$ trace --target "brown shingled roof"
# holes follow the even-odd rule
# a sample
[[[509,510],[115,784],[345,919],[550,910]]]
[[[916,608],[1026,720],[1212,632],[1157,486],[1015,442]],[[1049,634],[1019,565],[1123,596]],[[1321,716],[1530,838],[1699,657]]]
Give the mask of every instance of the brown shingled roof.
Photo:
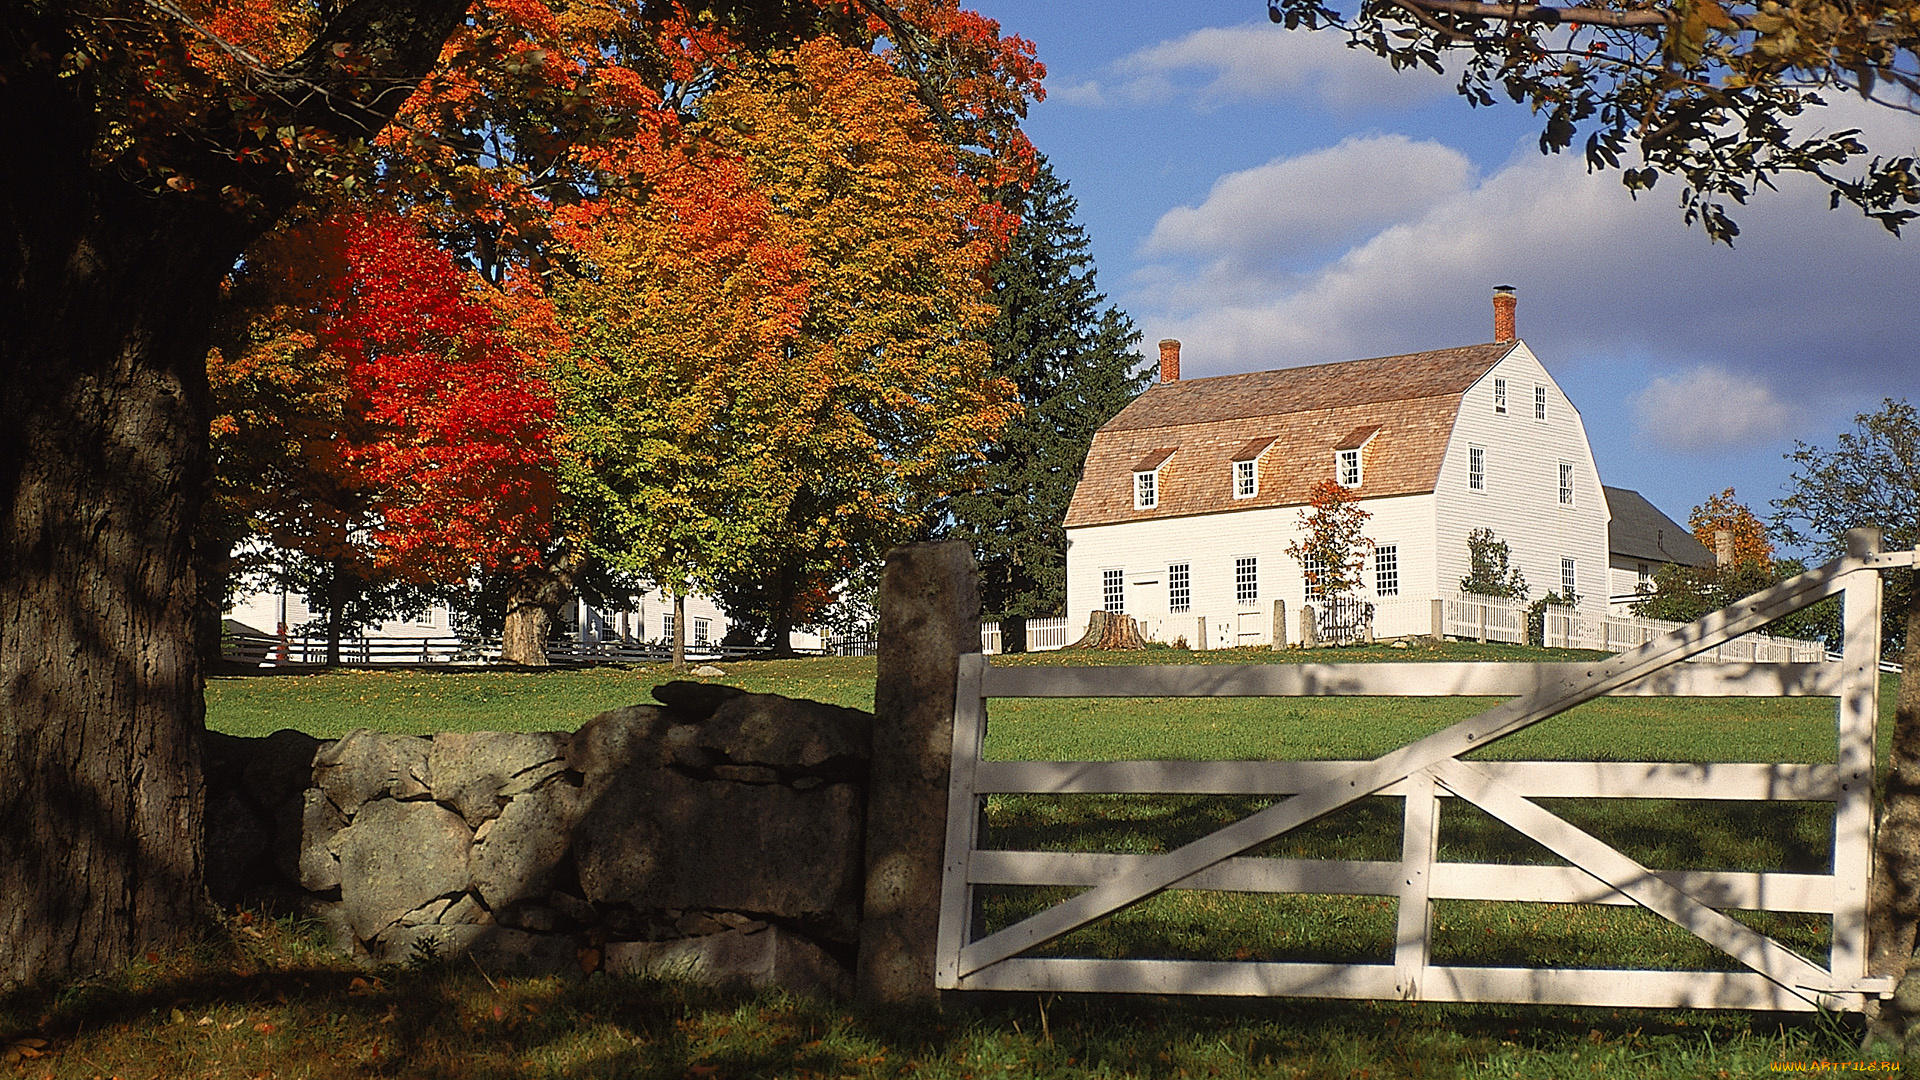
[[[1335,448],[1368,442],[1363,498],[1432,492],[1464,391],[1518,345],[1508,342],[1389,357],[1158,384],[1145,392],[1096,434],[1065,522],[1068,527],[1252,508],[1306,504],[1313,483],[1333,476]],[[1135,461],[1171,446],[1180,451],[1162,466],[1156,508],[1134,509],[1131,474]],[[1250,459],[1264,443],[1272,447],[1261,458],[1258,495],[1242,499],[1232,498],[1231,462]]]
[[[1178,447],[1154,448],[1135,464],[1132,471],[1137,472],[1153,471],[1159,469],[1176,451]]]
[[[1380,425],[1375,424],[1361,426],[1355,429],[1335,444],[1334,449],[1339,450],[1348,450],[1360,448],[1380,430]]]
[[[1115,431],[1200,423],[1258,416],[1278,416],[1305,410],[1424,398],[1460,393],[1516,347],[1516,341],[1470,346],[1379,358],[1161,383],[1151,387],[1100,430]]]

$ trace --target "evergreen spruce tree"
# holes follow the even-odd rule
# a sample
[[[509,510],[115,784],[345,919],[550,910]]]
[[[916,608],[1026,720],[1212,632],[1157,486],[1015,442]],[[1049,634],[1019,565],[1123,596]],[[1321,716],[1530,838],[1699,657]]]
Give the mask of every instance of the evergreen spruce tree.
[[[972,490],[955,494],[947,506],[953,537],[971,541],[981,570],[983,619],[1062,615],[1066,599],[1064,518],[1095,430],[1144,390],[1152,377],[1135,348],[1141,336],[1127,315],[1109,305],[1097,286],[1085,231],[1074,219],[1078,203],[1042,157],[1031,187],[1007,191],[1000,201],[1023,220],[1008,253],[995,269],[995,291],[1001,311],[990,332],[995,374],[1012,380],[1025,411],[987,451],[987,465],[973,474]]]

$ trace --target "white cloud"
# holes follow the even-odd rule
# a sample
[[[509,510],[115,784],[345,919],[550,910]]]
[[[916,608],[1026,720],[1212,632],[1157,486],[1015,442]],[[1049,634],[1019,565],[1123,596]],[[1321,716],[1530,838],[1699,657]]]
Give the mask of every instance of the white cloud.
[[[1577,155],[1542,157],[1529,148],[1479,178],[1465,171],[1429,177],[1388,172],[1382,162],[1446,159],[1418,142],[1362,138],[1223,178],[1203,206],[1168,211],[1149,245],[1154,260],[1122,299],[1151,340],[1167,335],[1187,342],[1185,367],[1195,375],[1286,366],[1491,340],[1490,286],[1501,282],[1520,287],[1519,331],[1554,368],[1633,355],[1669,372],[1679,357],[1769,386],[1793,387],[1795,403],[1862,393],[1920,395],[1920,236],[1898,241],[1851,209],[1829,211],[1822,186],[1792,177],[1733,210],[1744,231],[1733,251],[1682,225],[1671,177],[1635,200],[1621,187],[1617,172],[1589,173]],[[1302,193],[1268,189],[1277,206],[1241,217],[1259,223],[1236,233],[1229,207],[1256,207],[1263,179],[1291,175],[1366,177],[1368,168],[1384,170],[1372,179]],[[1248,234],[1268,229],[1264,242],[1302,252],[1317,238],[1336,237],[1310,264],[1262,262],[1248,256]],[[1912,144],[1920,122],[1875,118]],[[1829,108],[1827,127],[1858,126],[1849,109]],[[1413,192],[1397,205],[1390,196],[1398,183]],[[1347,242],[1342,223],[1359,229]]]
[[[1208,28],[1134,52],[1113,64],[1118,84],[1098,98],[1067,98],[1078,103],[1104,103],[1115,98],[1133,104],[1159,104],[1187,98],[1203,108],[1230,102],[1308,96],[1340,109],[1408,106],[1453,93],[1451,80],[1428,71],[1393,72],[1374,55],[1347,48],[1343,37],[1327,32],[1289,31],[1264,22],[1234,27]]]
[[[1725,451],[1772,443],[1794,432],[1800,410],[1779,399],[1771,387],[1749,376],[1736,375],[1718,366],[1702,365],[1681,376],[1655,378],[1632,400],[1639,435],[1661,449],[1685,452]]]
[[[1357,239],[1458,195],[1466,186],[1473,169],[1465,154],[1432,141],[1415,141],[1403,135],[1351,137],[1340,144],[1220,177],[1201,205],[1176,207],[1161,216],[1142,248],[1145,255],[1196,255],[1238,263],[1276,263],[1292,253],[1342,239]]]

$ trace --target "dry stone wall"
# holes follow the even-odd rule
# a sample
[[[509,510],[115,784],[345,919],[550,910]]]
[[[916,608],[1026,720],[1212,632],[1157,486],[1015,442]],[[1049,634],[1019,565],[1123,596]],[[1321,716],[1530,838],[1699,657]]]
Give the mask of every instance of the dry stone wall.
[[[734,978],[832,995],[847,993],[859,928],[871,716],[865,712],[685,681],[655,688],[657,703],[609,710],[575,732],[384,735],[363,729],[329,742],[286,730],[260,740],[207,734],[209,884],[216,900],[298,911],[324,921],[342,949],[375,962],[469,954],[488,971],[677,973],[716,981]]]

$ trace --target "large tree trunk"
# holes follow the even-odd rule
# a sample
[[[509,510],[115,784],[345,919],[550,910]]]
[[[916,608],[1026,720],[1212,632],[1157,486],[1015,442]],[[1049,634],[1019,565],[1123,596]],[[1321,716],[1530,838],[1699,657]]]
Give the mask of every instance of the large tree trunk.
[[[575,544],[568,547],[542,564],[531,564],[521,569],[511,581],[502,636],[501,663],[528,666],[545,666],[549,664],[547,645],[561,608],[573,599],[577,582],[585,564],[584,557],[576,553]]]
[[[685,591],[681,588],[677,588],[672,592],[673,604],[673,632],[671,642],[671,669],[676,672],[685,672],[688,667],[685,654],[686,632]]]
[[[1920,926],[1920,599],[1907,612],[1901,676],[1898,685],[1888,773],[1881,794],[1875,839],[1874,874],[1870,899],[1869,971],[1902,979],[1901,991],[1893,1000],[1882,1005],[1873,1025],[1874,1034],[1900,1042],[1920,1040],[1920,969],[1914,968],[1916,926]]]
[[[243,159],[232,151],[252,136],[242,129],[116,133],[95,143],[104,121],[92,94],[125,94],[140,55],[101,49],[91,67],[56,60],[102,32],[98,18],[61,5],[0,4],[0,143],[10,155],[0,174],[0,608],[0,985],[108,969],[191,930],[205,909],[200,752],[204,707],[197,637],[195,531],[206,493],[210,407],[203,363],[218,284],[250,241],[301,195],[302,176],[277,158]],[[354,138],[368,137],[402,104],[466,9],[465,0],[390,0],[341,5],[292,70],[304,83],[329,91],[289,101],[303,122]],[[146,153],[202,170],[198,183],[163,184]],[[348,67],[336,45],[371,61]]]
[[[84,146],[0,169],[0,211],[10,241],[0,253],[0,374],[6,388],[0,408],[0,485],[6,501],[0,512],[0,936],[0,985],[111,967],[193,928],[204,905],[200,742],[203,708],[193,536],[206,488],[209,397],[204,374],[205,336],[217,285],[246,240],[218,215],[162,202],[127,185],[100,185],[88,173]],[[73,117],[21,115],[62,105],[56,94],[28,106],[11,93],[0,104],[0,142],[18,149],[87,132]]]
[[[332,560],[327,577],[325,595],[325,623],[327,639],[326,662],[329,667],[338,667],[341,662],[341,641],[344,634],[345,614],[349,591],[342,560]]]

